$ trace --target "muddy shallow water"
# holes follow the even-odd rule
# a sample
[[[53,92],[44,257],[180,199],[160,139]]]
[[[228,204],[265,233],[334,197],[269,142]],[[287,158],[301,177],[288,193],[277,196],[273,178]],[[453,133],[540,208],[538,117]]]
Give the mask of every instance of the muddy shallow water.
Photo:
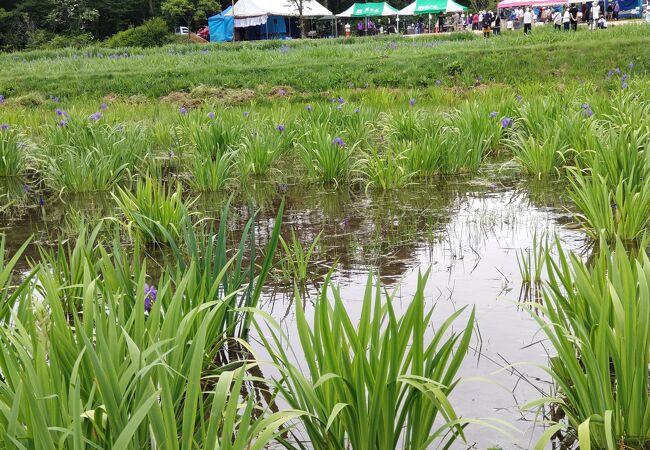
[[[289,237],[291,227],[306,246],[323,230],[322,237],[310,271],[317,278],[307,283],[305,301],[309,314],[323,275],[336,263],[333,278],[353,315],[359,312],[369,269],[377,271],[387,288],[396,290],[397,309],[410,298],[416,288],[418,273],[431,269],[426,291],[428,301],[435,306],[434,327],[456,309],[469,306],[457,324],[457,329],[468,316],[470,308],[476,307],[477,333],[460,373],[470,379],[458,386],[451,397],[461,416],[477,418],[488,417],[504,420],[521,430],[508,437],[478,425],[467,428],[468,444],[456,446],[484,449],[498,444],[503,448],[530,448],[540,432],[533,414],[522,413],[517,407],[550,391],[548,376],[534,364],[545,364],[550,350],[529,312],[519,304],[521,280],[517,259],[519,252],[531,248],[535,236],[557,234],[566,249],[583,251],[586,237],[573,225],[571,213],[566,209],[565,188],[556,182],[525,181],[493,165],[476,176],[455,178],[426,185],[415,185],[396,193],[367,194],[362,191],[329,191],[301,186],[288,186],[282,235]],[[48,240],[72,209],[81,209],[96,215],[111,215],[112,203],[95,198],[91,201],[46,204],[42,207],[15,209],[8,216],[0,217],[0,227],[4,229],[10,254],[32,233],[42,242]],[[295,306],[291,286],[277,276],[267,286],[262,307],[276,318],[290,336],[294,328]],[[256,231],[261,245],[272,231],[276,211],[284,190],[270,184],[255,191],[251,198],[260,210]],[[246,221],[247,200],[234,199],[233,238]],[[195,203],[198,209],[214,215],[224,203],[223,199],[204,196]],[[39,201],[15,188],[13,194],[28,205]]]

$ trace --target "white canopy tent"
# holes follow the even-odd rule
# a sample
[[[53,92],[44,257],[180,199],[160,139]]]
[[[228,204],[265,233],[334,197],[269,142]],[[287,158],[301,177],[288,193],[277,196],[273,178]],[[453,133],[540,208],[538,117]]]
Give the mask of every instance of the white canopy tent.
[[[417,14],[435,13],[437,14],[442,12],[446,13],[455,12],[464,12],[467,8],[454,2],[453,0],[443,0],[439,2],[432,2],[434,1],[420,3],[416,1],[399,11],[399,15],[406,16],[413,16]]]
[[[235,27],[240,28],[265,24],[270,16],[299,17],[300,13],[296,1],[288,0],[239,0],[227,15],[235,17]],[[302,0],[303,10],[302,17],[309,18],[331,16],[333,13],[323,6],[315,0]]]

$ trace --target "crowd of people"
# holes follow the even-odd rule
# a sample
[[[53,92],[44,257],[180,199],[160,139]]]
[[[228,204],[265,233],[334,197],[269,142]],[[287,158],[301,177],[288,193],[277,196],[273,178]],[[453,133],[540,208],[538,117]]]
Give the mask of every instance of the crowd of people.
[[[396,32],[396,25],[389,19],[391,18],[386,19],[386,23],[383,23],[381,19],[378,19],[378,23],[375,23],[371,18],[357,21],[355,32],[357,36],[370,36],[380,34],[391,34]],[[345,36],[349,38],[352,34],[352,27],[349,22],[344,25]]]
[[[459,12],[443,15],[438,15],[433,22],[424,20],[421,15],[414,23],[405,24],[403,30],[410,34],[414,34],[449,31],[482,31],[485,38],[500,34],[503,24],[506,30],[518,30],[523,28],[524,33],[530,34],[535,26],[547,24],[552,26],[557,30],[571,31],[577,29],[579,23],[586,23],[591,30],[608,28],[608,21],[620,19],[621,6],[618,0],[608,1],[606,5],[603,0],[582,3],[575,3],[564,6],[538,7],[519,7],[508,10],[502,10],[498,13],[488,10],[484,10],[468,14]],[[355,25],[345,24],[345,35],[350,36],[354,33],[359,36],[363,36],[379,34],[388,34],[397,32],[397,22],[392,22],[390,18],[383,24],[380,18],[377,24],[370,19],[360,20]],[[647,19],[650,24],[650,8],[648,8]]]
[[[484,36],[488,38],[491,34],[498,35],[501,31],[503,20],[507,30],[514,30],[523,28],[524,33],[529,34],[535,25],[552,24],[555,29],[564,31],[577,30],[578,23],[583,22],[588,24],[590,29],[607,29],[609,20],[619,20],[620,6],[618,1],[610,2],[605,9],[603,0],[579,4],[572,4],[565,7],[561,6],[551,7],[522,7],[511,9],[508,15],[504,11],[500,14],[490,11],[480,11],[468,15],[457,13],[451,15],[452,30],[457,31],[467,30],[482,31]]]
[[[597,1],[579,4],[572,4],[567,7],[557,6],[558,7],[525,8],[516,8],[511,11],[506,24],[507,29],[519,29],[523,24],[524,32],[530,33],[533,24],[553,24],[555,29],[567,31],[572,30],[576,30],[579,22],[587,23],[591,29],[603,28],[607,28],[609,20],[618,20],[620,12],[620,5],[618,1],[610,2],[605,9],[603,1],[598,2]]]

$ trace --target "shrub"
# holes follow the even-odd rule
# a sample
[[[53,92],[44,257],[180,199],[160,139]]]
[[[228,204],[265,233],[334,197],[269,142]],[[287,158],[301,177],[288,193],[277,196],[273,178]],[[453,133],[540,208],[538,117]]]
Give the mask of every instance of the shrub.
[[[29,41],[27,48],[33,50],[40,49],[55,50],[57,49],[72,48],[80,49],[89,46],[93,41],[93,36],[89,33],[83,33],[75,35],[61,35],[53,34],[44,30],[36,30],[34,33],[30,34]]]
[[[172,41],[172,36],[168,30],[166,22],[161,18],[153,18],[143,23],[142,25],[122,31],[113,36],[106,41],[106,46],[113,48],[124,47],[155,47],[167,44]]]

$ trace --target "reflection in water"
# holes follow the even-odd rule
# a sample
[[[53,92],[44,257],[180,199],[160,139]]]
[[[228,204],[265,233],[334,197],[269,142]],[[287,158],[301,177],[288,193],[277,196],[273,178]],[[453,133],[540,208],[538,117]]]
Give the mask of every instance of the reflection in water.
[[[547,352],[536,323],[517,303],[521,280],[517,259],[518,252],[531,248],[534,235],[558,236],[566,250],[579,249],[583,244],[583,233],[564,226],[572,216],[562,207],[564,187],[555,183],[521,181],[505,173],[488,173],[477,177],[443,180],[394,192],[368,195],[360,191],[335,191],[258,182],[247,187],[247,192],[234,197],[229,222],[232,242],[236,242],[252,211],[257,211],[256,234],[258,248],[263,249],[271,234],[277,209],[284,195],[286,207],[283,223],[283,237],[290,238],[292,228],[303,245],[308,246],[319,233],[323,233],[309,272],[315,275],[305,288],[302,302],[310,315],[320,286],[318,280],[334,265],[333,281],[338,284],[352,317],[358,314],[369,269],[378,271],[385,286],[396,291],[397,310],[403,309],[402,301],[411,297],[416,287],[418,273],[432,268],[426,294],[429,302],[437,304],[433,327],[455,310],[466,305],[475,306],[478,326],[474,352],[463,365],[461,374],[466,377],[484,377],[489,381],[463,383],[454,392],[453,399],[462,415],[472,417],[491,417],[505,420],[524,432],[513,441],[491,430],[478,427],[468,429],[470,444],[476,442],[476,448],[487,448],[497,443],[507,448],[528,448],[540,430],[533,425],[534,417],[519,411],[517,406],[540,396],[540,391],[550,389],[545,373],[531,365],[507,367],[514,363],[546,364]],[[8,246],[11,253],[32,233],[41,242],[54,241],[64,223],[92,222],[115,213],[111,199],[93,196],[54,202],[43,207],[26,206],[18,213],[0,217],[0,227],[8,229]],[[262,307],[280,322],[290,336],[295,327],[293,289],[285,281],[267,285]],[[202,195],[195,207],[206,217],[215,217],[228,201],[228,195]]]

